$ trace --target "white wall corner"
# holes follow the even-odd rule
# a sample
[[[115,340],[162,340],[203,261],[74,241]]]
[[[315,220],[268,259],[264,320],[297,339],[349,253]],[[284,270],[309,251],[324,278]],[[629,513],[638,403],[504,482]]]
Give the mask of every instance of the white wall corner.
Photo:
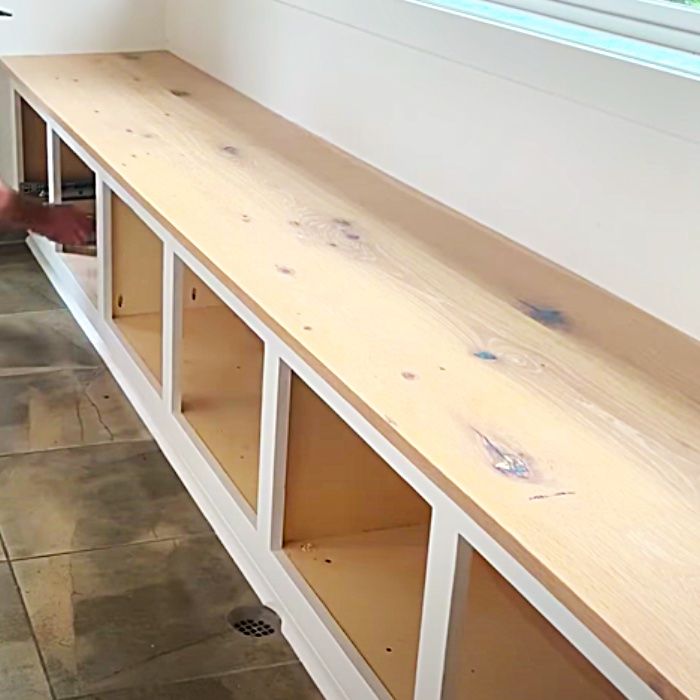
[[[43,55],[57,53],[74,53],[149,50],[166,48],[166,0],[2,0],[2,8],[12,14],[12,18],[0,18],[0,55]],[[13,146],[9,118],[1,118],[0,123],[0,179],[10,183],[13,173]],[[11,95],[10,82],[5,72],[0,69],[0,114],[10,115]]]

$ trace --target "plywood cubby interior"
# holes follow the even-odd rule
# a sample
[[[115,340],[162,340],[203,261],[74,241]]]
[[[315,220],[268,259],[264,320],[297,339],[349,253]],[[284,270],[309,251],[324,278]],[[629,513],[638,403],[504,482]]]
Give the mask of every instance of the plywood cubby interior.
[[[156,381],[160,384],[162,375],[162,309],[163,287],[163,246],[161,240],[151,230],[119,197],[112,193],[111,197],[112,283],[112,312],[113,320],[130,346],[141,359]]]
[[[264,345],[260,338],[186,266],[183,273],[183,330],[181,360],[181,410],[182,414],[252,508],[257,509],[260,431]]]
[[[23,182],[48,185],[47,130],[45,120],[24,100],[20,100],[20,113],[22,136]],[[65,144],[61,142],[61,171],[63,180],[67,182],[85,181],[94,176],[92,172],[82,160]]]
[[[20,100],[20,115],[22,139],[21,155],[22,159],[23,182],[41,184],[47,186],[48,182],[47,134],[46,123],[34,109],[25,101]]]
[[[291,561],[392,695],[399,700],[413,698],[431,511],[429,505],[298,377],[292,376],[284,517],[284,549]]]
[[[461,541],[446,665],[444,700],[492,700],[496,698],[521,698],[525,700],[541,700],[545,698],[565,698],[569,700],[599,700],[623,697],[597,669],[577,650],[491,566],[477,553],[470,554],[467,545]]]

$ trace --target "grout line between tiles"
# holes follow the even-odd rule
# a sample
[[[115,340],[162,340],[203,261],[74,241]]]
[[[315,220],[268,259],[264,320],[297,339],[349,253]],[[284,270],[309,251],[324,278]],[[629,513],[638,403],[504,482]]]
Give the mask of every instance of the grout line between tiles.
[[[100,552],[112,549],[121,549],[151,544],[178,541],[216,535],[213,531],[210,529],[192,533],[185,533],[168,537],[149,539],[120,543],[116,543],[87,548],[27,556],[15,557],[10,560],[9,551],[6,551],[8,562],[17,563],[57,557],[96,552]]]
[[[134,445],[142,442],[144,446],[153,446],[158,452],[163,454],[154,439],[149,435],[149,437],[112,440],[94,442],[52,447],[41,449],[4,453],[0,453],[0,460],[7,459],[17,456],[26,456],[35,454],[76,451],[81,450],[88,450],[95,447],[103,447],[112,445],[116,447],[120,445]]]
[[[74,444],[31,450],[25,450],[13,452],[0,453],[0,458],[28,455],[39,453],[47,453],[75,449],[108,445],[131,444],[141,442],[157,444],[152,437],[136,437],[132,438],[127,438],[116,440],[108,440],[86,443]]]
[[[5,378],[13,378],[48,374],[54,372],[72,371],[93,370],[103,369],[103,365],[89,365],[68,364],[64,365],[38,366],[21,366],[0,368],[0,379]]]
[[[73,319],[71,312],[65,307],[56,307],[56,308],[25,310],[19,310],[7,313],[0,314],[0,317],[5,316],[29,315],[48,314],[53,314],[60,313],[65,316],[68,315]]]
[[[56,700],[56,696],[49,676],[45,660],[40,647],[27,606],[14,570],[13,563],[9,557],[9,553],[4,542],[0,534],[0,545],[7,561],[9,571],[20,601],[24,615],[34,644],[37,655],[47,686],[51,700]]]
[[[109,693],[114,693],[135,690],[143,690],[159,688],[167,688],[192,682],[210,679],[224,678],[256,672],[297,665],[301,667],[301,662],[296,659],[264,665],[259,665],[236,669],[227,672],[201,675],[188,678],[150,685],[140,685],[130,686],[109,691],[106,700],[109,700]],[[94,696],[94,692],[77,696],[72,696],[60,699],[63,700],[91,700]]]

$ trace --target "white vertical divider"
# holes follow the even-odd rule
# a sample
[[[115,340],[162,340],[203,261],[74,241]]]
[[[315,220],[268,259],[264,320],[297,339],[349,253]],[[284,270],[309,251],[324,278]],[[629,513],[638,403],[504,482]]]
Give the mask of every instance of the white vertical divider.
[[[258,501],[258,529],[265,546],[273,551],[281,549],[283,544],[284,499],[291,381],[291,372],[288,366],[282,361],[275,342],[269,339],[265,345],[261,428],[259,488]]]
[[[11,117],[12,141],[15,147],[14,151],[15,153],[13,179],[11,184],[16,190],[24,179],[23,135],[22,118],[22,100],[20,94],[13,88],[13,97],[11,105],[12,112]]]
[[[452,613],[452,604],[456,578],[464,573],[458,570],[458,523],[453,520],[449,511],[443,512],[434,509],[432,517],[427,562],[418,656],[416,682],[414,696],[415,700],[439,700],[442,696],[446,657],[448,650],[448,638]]]
[[[60,139],[51,126],[47,123],[46,128],[48,188],[48,200],[50,204],[60,204],[62,201],[62,184],[61,161],[61,144]]]
[[[61,200],[62,181],[61,172],[60,145],[60,140],[50,124],[46,122],[46,154],[48,194],[48,202],[51,204],[59,204]],[[45,249],[60,252],[62,249],[62,245],[51,241],[47,238],[42,236],[38,238]]]
[[[183,264],[174,252],[174,248],[169,241],[165,239],[163,250],[163,317],[162,376],[163,398],[168,413],[179,413],[181,405],[181,364],[183,309]]]
[[[95,177],[96,203],[96,228],[98,275],[98,309],[100,318],[107,321],[111,320],[112,314],[112,227],[111,204],[111,191],[105,182],[100,171],[97,171]]]

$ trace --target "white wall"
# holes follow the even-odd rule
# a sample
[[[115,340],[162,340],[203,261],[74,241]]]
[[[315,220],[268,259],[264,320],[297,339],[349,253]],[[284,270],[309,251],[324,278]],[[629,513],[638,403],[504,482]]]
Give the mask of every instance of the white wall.
[[[0,19],[0,55],[26,55],[150,49],[163,48],[165,44],[165,12],[166,0],[0,0],[0,8],[13,13],[12,19]],[[0,133],[0,179],[10,181],[12,177],[12,144],[10,138],[10,85],[5,73],[0,71]]]
[[[700,84],[694,81],[469,19],[461,20],[400,0],[168,0],[167,37],[172,51],[288,118],[385,171],[584,276],[700,339]],[[335,19],[324,16],[332,7]]]

